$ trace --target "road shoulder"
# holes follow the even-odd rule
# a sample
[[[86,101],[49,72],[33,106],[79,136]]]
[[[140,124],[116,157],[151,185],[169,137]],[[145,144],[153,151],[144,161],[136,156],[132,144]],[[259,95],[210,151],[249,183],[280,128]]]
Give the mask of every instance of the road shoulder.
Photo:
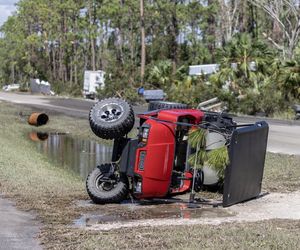
[[[40,224],[36,221],[34,216],[32,214],[20,211],[15,207],[14,203],[5,199],[0,196],[0,226],[0,240],[1,244],[0,246],[0,250],[15,249],[26,249],[37,250],[42,249],[37,238],[40,228]]]

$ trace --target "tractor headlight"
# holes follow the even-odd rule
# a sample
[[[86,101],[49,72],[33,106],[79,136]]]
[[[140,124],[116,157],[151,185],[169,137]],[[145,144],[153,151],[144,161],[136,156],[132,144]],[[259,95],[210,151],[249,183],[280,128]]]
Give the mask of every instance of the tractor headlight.
[[[149,134],[149,130],[151,129],[148,128],[143,128],[142,133],[142,138],[144,139],[148,139]]]
[[[150,129],[150,127],[148,126],[143,125],[140,129],[139,136],[139,141],[143,143],[144,144],[146,144],[148,140]]]
[[[136,194],[137,193],[141,193],[142,191],[142,182],[138,181],[137,183],[136,181],[135,189]]]
[[[133,184],[133,189],[134,193],[141,194],[142,192],[142,178],[139,176],[135,176]]]

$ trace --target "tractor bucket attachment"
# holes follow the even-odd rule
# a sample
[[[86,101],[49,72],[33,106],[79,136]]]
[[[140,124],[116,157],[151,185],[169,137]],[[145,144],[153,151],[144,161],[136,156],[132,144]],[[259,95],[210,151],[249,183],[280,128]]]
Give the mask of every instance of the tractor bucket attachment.
[[[253,125],[237,129],[233,132],[229,149],[229,155],[230,163],[225,172],[223,199],[223,206],[226,207],[258,197],[260,195],[263,175],[269,128],[267,122],[258,122]]]

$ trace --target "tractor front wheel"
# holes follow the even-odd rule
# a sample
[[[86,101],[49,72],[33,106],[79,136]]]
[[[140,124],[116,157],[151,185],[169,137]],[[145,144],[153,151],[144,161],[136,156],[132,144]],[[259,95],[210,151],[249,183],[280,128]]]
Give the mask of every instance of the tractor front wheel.
[[[127,177],[120,174],[116,169],[116,164],[111,163],[109,164],[103,164],[94,169],[89,175],[86,181],[86,186],[88,194],[94,203],[98,204],[115,203],[119,203],[127,198],[129,190],[129,186]]]

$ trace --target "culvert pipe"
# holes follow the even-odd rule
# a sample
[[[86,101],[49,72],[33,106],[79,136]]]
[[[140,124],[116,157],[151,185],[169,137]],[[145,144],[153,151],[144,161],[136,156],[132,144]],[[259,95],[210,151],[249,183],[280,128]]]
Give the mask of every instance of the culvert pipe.
[[[47,114],[43,113],[32,113],[29,117],[28,122],[30,125],[35,126],[41,126],[47,124],[47,123],[49,120],[49,118]]]

